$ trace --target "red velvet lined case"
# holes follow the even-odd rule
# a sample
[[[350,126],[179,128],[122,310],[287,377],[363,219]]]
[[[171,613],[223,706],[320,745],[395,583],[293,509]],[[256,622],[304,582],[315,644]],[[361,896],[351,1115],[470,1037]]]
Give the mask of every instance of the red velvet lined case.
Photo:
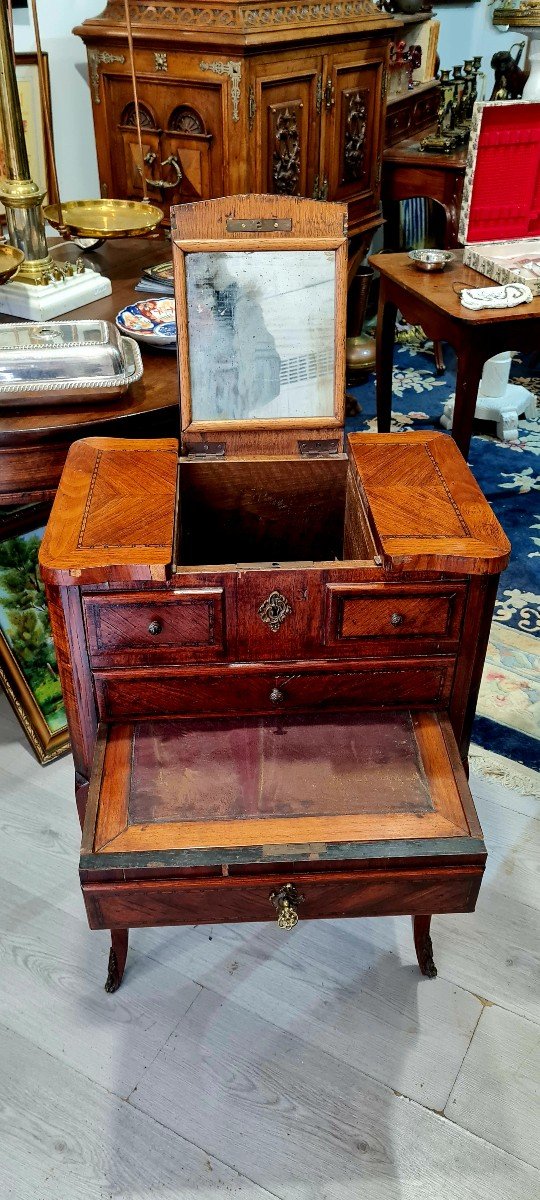
[[[540,103],[521,101],[480,103],[476,106],[472,127],[459,232],[460,240],[465,243],[464,262],[500,283],[525,282],[534,293],[540,293]]]

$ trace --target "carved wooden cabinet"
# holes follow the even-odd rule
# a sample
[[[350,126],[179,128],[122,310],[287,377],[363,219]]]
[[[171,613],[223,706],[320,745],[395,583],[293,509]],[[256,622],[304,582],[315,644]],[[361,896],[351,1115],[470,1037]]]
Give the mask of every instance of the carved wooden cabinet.
[[[133,3],[131,9],[146,173],[150,198],[163,207],[167,218],[170,205],[235,193],[258,192],[348,201],[351,234],[372,229],[380,220],[380,174],[385,115],[386,71],[391,30],[395,36],[396,19],[379,11],[371,0],[293,6],[272,0],[262,6],[255,0],[221,0],[220,5],[203,0],[196,7],[184,0],[168,0],[162,3]],[[143,194],[123,2],[110,0],[101,16],[89,19],[74,31],[86,42],[102,195],[137,198]]]
[[[434,975],[429,932],[430,914],[473,910],[487,855],[466,778],[468,745],[499,574],[508,560],[509,544],[451,437],[440,432],[343,435],[347,251],[346,206],[271,196],[236,196],[177,208],[172,216],[180,371],[181,442],[93,438],[77,443],[70,452],[40,552],[73,747],[78,807],[84,826],[79,872],[90,926],[113,931],[108,990],[119,986],[130,926],[272,920],[289,929],[301,918],[411,913],[420,969]]]

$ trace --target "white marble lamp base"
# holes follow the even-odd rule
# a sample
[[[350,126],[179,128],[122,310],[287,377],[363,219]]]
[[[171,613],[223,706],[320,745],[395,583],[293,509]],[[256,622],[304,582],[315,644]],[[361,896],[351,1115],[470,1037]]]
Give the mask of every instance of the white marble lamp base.
[[[523,386],[509,383],[503,396],[491,397],[479,394],[475,412],[475,418],[483,420],[496,421],[497,437],[504,441],[516,441],[519,435],[518,422],[521,415],[531,420],[536,414],[536,396]],[[454,400],[450,399],[445,404],[440,422],[446,429],[451,429],[453,422]]]
[[[514,441],[518,439],[518,423],[520,414],[530,419],[534,417],[536,412],[536,396],[526,388],[509,382],[509,375],[513,356],[511,352],[505,351],[486,361],[479,386],[474,418],[496,422],[498,439],[505,441]],[[451,429],[453,422],[454,400],[450,399],[445,403],[440,422],[446,429]]]
[[[110,280],[90,269],[86,269],[83,273],[70,276],[60,281],[55,281],[45,286],[34,285],[18,282],[16,278],[0,287],[0,313],[33,321],[49,320],[111,294],[112,288]]]

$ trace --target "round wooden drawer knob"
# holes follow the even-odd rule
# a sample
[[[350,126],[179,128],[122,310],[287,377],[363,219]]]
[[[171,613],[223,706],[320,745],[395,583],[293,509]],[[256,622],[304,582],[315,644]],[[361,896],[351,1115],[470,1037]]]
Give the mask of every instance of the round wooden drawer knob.
[[[403,615],[397,612],[394,612],[391,616],[390,620],[392,626],[396,627],[400,626],[403,622]]]
[[[152,635],[158,635],[162,630],[162,624],[159,620],[155,619],[150,622],[148,628],[148,632]]]

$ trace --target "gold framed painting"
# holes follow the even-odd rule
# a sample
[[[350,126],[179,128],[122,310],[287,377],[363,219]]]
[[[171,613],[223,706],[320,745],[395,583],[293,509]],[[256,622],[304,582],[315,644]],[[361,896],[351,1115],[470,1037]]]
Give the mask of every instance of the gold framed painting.
[[[70,750],[66,716],[50,628],[47,605],[38,565],[38,552],[44,532],[44,524],[37,525],[35,519],[28,529],[21,518],[7,537],[8,526],[4,526],[0,535],[0,682],[40,763],[45,765]]]
[[[51,197],[51,165],[45,133],[40,93],[37,57],[36,53],[22,53],[15,56],[17,81],[31,177],[44,190],[46,199]],[[48,63],[48,56],[45,52],[44,57],[46,90],[50,109],[50,85]],[[4,174],[4,159],[2,143],[0,138],[0,175]],[[2,220],[4,220],[4,211],[2,207]]]

